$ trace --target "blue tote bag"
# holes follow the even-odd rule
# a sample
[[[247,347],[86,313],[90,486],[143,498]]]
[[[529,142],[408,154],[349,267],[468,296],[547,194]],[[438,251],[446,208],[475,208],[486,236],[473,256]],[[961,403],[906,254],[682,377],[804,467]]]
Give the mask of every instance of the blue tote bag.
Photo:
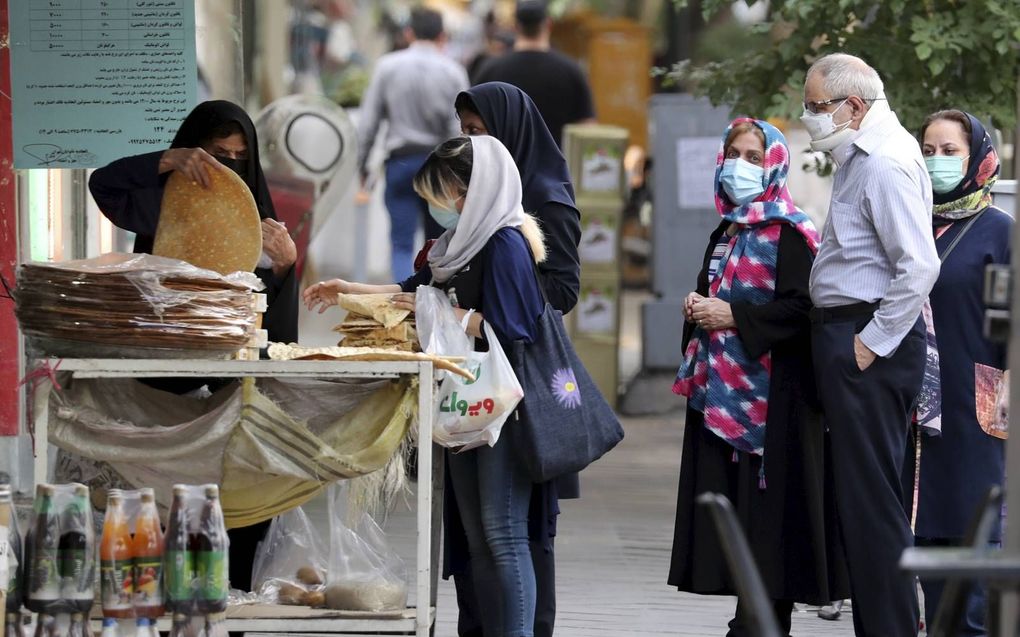
[[[510,433],[520,458],[524,460],[533,482],[540,483],[581,470],[612,449],[624,436],[624,431],[614,411],[606,401],[579,359],[565,331],[561,313],[547,302],[539,320],[534,342],[514,341],[510,357],[511,364],[524,391],[524,396],[518,407],[515,420],[504,430]]]

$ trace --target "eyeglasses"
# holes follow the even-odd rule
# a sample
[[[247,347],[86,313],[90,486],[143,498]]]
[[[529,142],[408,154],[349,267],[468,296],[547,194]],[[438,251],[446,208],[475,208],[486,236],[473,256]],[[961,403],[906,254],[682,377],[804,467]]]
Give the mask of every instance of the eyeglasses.
[[[834,98],[822,101],[806,102],[804,104],[804,109],[813,114],[817,114],[820,108],[836,103],[844,101],[849,98],[847,95],[842,97]]]

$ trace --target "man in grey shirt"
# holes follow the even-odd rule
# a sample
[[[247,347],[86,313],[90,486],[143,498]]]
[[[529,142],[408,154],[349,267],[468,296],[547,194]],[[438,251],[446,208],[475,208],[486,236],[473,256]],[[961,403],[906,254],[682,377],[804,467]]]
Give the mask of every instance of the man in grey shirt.
[[[363,189],[367,179],[366,164],[382,121],[388,123],[384,144],[388,158],[385,165],[385,203],[391,219],[391,267],[393,280],[401,281],[412,275],[415,252],[414,235],[421,222],[425,224],[426,238],[437,238],[444,230],[429,216],[427,205],[412,189],[414,176],[434,147],[449,138],[460,134],[454,107],[456,96],[469,87],[466,69],[440,51],[444,37],[442,16],[433,10],[418,7],[411,14],[411,45],[406,49],[382,56],[378,61],[371,81],[362,100],[359,127],[359,162]]]
[[[855,634],[861,637],[916,637],[918,626],[918,603],[913,578],[899,571],[897,564],[904,549],[913,544],[903,476],[910,422],[923,377],[926,355],[922,307],[939,274],[939,263],[931,226],[932,188],[919,146],[888,106],[879,74],[857,57],[835,53],[817,60],[808,71],[804,94],[805,112],[802,118],[816,150],[829,152],[837,166],[829,213],[811,275],[813,357],[818,388],[832,442],[837,511],[846,548],[853,599]]]

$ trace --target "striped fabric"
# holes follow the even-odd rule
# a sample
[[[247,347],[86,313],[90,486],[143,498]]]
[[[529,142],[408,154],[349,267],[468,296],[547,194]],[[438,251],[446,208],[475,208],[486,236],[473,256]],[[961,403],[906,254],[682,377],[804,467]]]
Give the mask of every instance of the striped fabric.
[[[708,276],[710,280],[715,278],[721,264],[729,251],[730,241],[731,237],[724,233],[718,240],[710,258],[708,269]]]
[[[728,242],[729,253],[709,279],[709,295],[731,303],[738,302],[761,305],[774,299],[779,240],[783,223],[792,225],[804,235],[812,252],[817,248],[817,233],[809,218],[793,204],[785,183],[789,168],[789,154],[785,139],[780,131],[764,121],[741,118],[733,121],[723,137],[724,143],[732,127],[752,121],[765,135],[764,181],[765,191],[757,200],[742,206],[733,205],[720,187],[719,178],[725,157],[721,146],[717,159],[716,182],[716,206],[722,217],[738,226],[738,231]],[[697,326],[689,343],[673,389],[675,393],[686,396],[690,407],[703,413],[706,428],[732,445],[736,450],[763,455],[771,368],[770,353],[757,358],[748,357],[737,329],[707,331]]]
[[[834,307],[864,302],[881,302],[873,319],[859,335],[867,347],[880,356],[890,357],[921,314],[922,306],[938,276],[940,266],[931,230],[932,186],[917,142],[900,124],[894,113],[888,112],[861,131],[835,175],[829,213],[810,279],[810,293],[815,307]]]

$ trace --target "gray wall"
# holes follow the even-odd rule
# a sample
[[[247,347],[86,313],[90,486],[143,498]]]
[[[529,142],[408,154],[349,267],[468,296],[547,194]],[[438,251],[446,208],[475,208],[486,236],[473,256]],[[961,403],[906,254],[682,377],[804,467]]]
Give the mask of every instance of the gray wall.
[[[657,298],[645,304],[642,313],[643,347],[643,365],[645,369],[676,369],[682,360],[681,335],[683,327],[682,300],[695,286],[709,235],[721,222],[712,198],[714,169],[721,136],[730,120],[729,109],[712,107],[707,100],[694,98],[690,95],[662,94],[651,99],[651,134],[654,163],[652,245],[652,289]]]

